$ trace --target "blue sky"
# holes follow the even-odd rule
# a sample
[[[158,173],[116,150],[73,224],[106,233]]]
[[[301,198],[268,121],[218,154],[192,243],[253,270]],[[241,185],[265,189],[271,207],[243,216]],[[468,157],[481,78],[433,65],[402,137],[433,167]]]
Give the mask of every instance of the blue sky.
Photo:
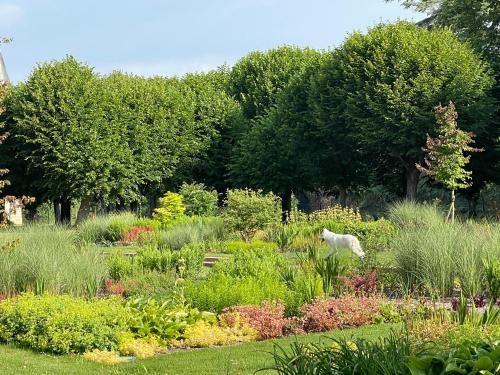
[[[179,75],[191,71],[208,70],[224,63],[232,64],[247,53],[254,50],[265,50],[285,43],[322,49],[338,46],[350,31],[363,30],[379,22],[400,19],[420,20],[423,16],[402,8],[397,2],[388,4],[381,0],[179,0],[99,0],[0,0],[0,36],[14,37],[14,42],[2,48],[10,78],[15,82],[24,80],[37,62],[58,59],[70,54],[96,68],[101,74],[119,70],[144,75]]]

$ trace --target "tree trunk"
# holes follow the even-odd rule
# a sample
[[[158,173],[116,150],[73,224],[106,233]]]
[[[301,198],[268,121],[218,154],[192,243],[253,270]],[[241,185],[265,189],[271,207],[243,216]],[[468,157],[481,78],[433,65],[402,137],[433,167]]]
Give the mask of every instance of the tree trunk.
[[[476,218],[477,216],[477,207],[479,199],[479,194],[473,194],[469,196],[468,197],[468,218]]]
[[[84,222],[88,217],[91,212],[93,197],[91,196],[87,196],[82,199],[81,202],[77,215],[76,221],[75,225],[78,225]]]
[[[282,222],[285,223],[289,221],[290,216],[292,208],[292,192],[293,191],[289,190],[282,194],[281,193],[282,214]]]
[[[71,199],[67,198],[62,198],[60,202],[61,202],[61,208],[60,223],[64,225],[71,225]]]
[[[417,197],[417,189],[420,173],[416,167],[414,163],[410,163],[406,170],[406,199],[408,200],[415,201]]]
[[[454,223],[455,209],[455,190],[452,190],[451,193],[451,202],[449,210],[447,216],[447,221],[451,221],[451,223]]]
[[[339,187],[339,195],[338,199],[340,204],[342,207],[346,207],[347,205],[347,189],[341,187],[340,189]]]
[[[61,203],[58,199],[54,199],[52,202],[54,205],[54,219],[56,224],[61,224]]]

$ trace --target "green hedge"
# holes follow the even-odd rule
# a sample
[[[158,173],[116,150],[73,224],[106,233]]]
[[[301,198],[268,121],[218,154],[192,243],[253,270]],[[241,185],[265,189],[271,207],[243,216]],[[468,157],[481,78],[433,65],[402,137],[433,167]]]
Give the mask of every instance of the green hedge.
[[[116,350],[118,346],[119,334],[128,331],[128,323],[131,318],[130,313],[117,301],[109,300],[89,301],[68,296],[36,296],[32,294],[26,294],[6,300],[0,303],[0,342],[15,343],[38,350],[60,354],[75,353],[81,353],[95,349],[106,350]]]

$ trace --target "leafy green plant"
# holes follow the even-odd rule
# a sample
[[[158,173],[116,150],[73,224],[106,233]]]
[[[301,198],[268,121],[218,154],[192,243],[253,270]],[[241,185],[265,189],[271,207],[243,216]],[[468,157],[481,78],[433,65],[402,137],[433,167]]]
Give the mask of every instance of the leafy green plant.
[[[484,262],[485,272],[485,277],[486,285],[489,296],[492,301],[496,301],[500,296],[500,261],[495,259],[490,258]]]
[[[233,254],[240,251],[257,251],[261,250],[266,251],[273,250],[277,250],[278,246],[276,243],[260,241],[261,240],[255,240],[251,242],[239,241],[226,241],[216,245],[213,250],[216,252],[220,252],[224,253]]]
[[[392,332],[389,337],[373,341],[362,339],[349,340],[345,339],[337,339],[317,344],[302,344],[298,342],[292,343],[288,349],[275,344],[272,354],[275,365],[261,370],[273,370],[282,375],[315,375],[322,374],[345,375],[351,374],[366,375],[407,375],[406,357],[410,354],[410,343],[407,336]]]
[[[152,299],[137,298],[129,300],[125,303],[125,307],[131,314],[129,323],[130,329],[136,337],[147,337],[152,336],[160,338],[166,342],[183,338],[183,334],[187,327],[201,320],[210,321],[216,321],[216,316],[210,313],[202,312],[194,308],[179,305],[177,306],[171,306],[171,301],[162,302]]]
[[[454,223],[455,213],[455,190],[459,189],[463,189],[471,186],[472,172],[465,170],[465,166],[469,163],[470,156],[465,156],[463,152],[479,152],[484,150],[472,147],[474,134],[458,129],[457,124],[458,113],[455,110],[455,105],[450,101],[447,107],[439,105],[434,109],[438,127],[438,137],[434,139],[427,135],[426,145],[424,149],[426,153],[424,164],[417,164],[417,168],[426,175],[428,175],[451,191],[451,202],[446,219]]]
[[[184,204],[186,208],[185,215],[194,216],[211,216],[216,213],[217,207],[218,195],[216,191],[207,189],[204,184],[198,184],[194,183],[190,184],[185,183],[180,186],[179,193],[182,195]]]
[[[8,299],[0,303],[0,342],[15,343],[35,349],[59,354],[76,353],[81,353],[95,349],[106,350],[117,350],[119,335],[123,332],[128,331],[128,323],[131,318],[129,313],[119,302],[112,300],[87,301],[83,299],[66,296],[54,296],[50,295],[36,296],[32,294],[26,294]]]
[[[291,249],[293,242],[294,238],[300,233],[296,227],[283,224],[277,227],[275,234],[275,240],[278,245],[279,249],[283,252],[288,251]]]
[[[87,219],[82,223],[78,225],[76,240],[82,243],[95,244],[106,244],[120,240],[126,231],[137,222],[137,218],[133,213],[127,212],[122,213],[112,214]]]
[[[428,374],[432,375],[451,374],[477,375],[482,374],[491,375],[500,373],[500,341],[491,343],[484,343],[480,345],[475,345],[465,344],[457,348],[452,349],[449,353],[439,354],[425,354],[417,356],[410,356],[408,359],[408,367],[411,375],[415,375]]]
[[[164,225],[167,225],[183,216],[186,210],[183,200],[182,195],[172,192],[167,192],[159,201],[159,207],[155,209],[153,217]]]
[[[279,198],[271,193],[264,194],[260,191],[247,190],[228,190],[226,201],[226,206],[222,214],[225,225],[232,230],[238,232],[245,241],[250,242],[256,232],[268,226],[276,224],[280,222],[281,214],[279,204]]]

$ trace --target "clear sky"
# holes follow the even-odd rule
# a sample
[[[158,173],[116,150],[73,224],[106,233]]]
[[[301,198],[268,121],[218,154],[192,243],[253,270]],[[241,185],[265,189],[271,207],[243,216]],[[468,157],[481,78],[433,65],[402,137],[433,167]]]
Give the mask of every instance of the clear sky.
[[[36,63],[61,58],[70,54],[96,68],[101,74],[119,70],[144,75],[178,75],[191,71],[208,70],[224,63],[232,64],[250,51],[267,49],[284,44],[290,44],[321,49],[338,46],[350,31],[363,30],[379,22],[401,19],[418,20],[423,16],[404,9],[396,2],[388,4],[381,0],[162,0],[84,0],[0,0],[0,35],[13,37],[15,42],[2,48],[8,72],[12,81],[17,82],[25,79]]]

